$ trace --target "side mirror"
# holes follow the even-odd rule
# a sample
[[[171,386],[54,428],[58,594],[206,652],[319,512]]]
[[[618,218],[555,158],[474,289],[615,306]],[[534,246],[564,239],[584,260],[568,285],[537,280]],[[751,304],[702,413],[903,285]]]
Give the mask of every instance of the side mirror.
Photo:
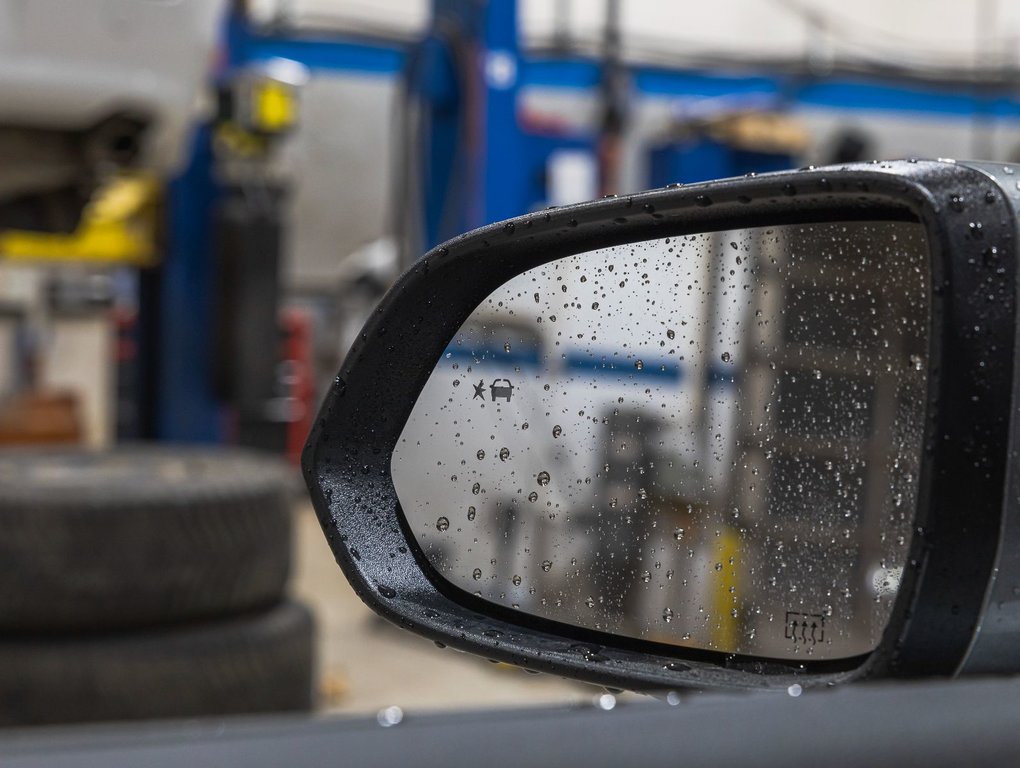
[[[318,515],[340,565],[362,599],[384,617],[444,645],[536,670],[626,689],[808,686],[870,677],[1020,671],[1020,517],[1014,413],[1018,167],[944,161],[904,161],[773,174],[659,190],[531,214],[470,232],[426,254],[384,298],[342,367],[305,449],[304,470]]]

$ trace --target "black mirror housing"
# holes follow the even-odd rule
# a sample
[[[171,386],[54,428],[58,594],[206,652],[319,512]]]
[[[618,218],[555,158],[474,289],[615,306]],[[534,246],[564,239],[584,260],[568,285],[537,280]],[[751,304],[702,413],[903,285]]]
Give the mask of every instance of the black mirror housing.
[[[534,213],[479,229],[436,247],[404,274],[379,305],[347,357],[323,405],[304,452],[303,469],[318,517],[340,566],[360,597],[379,614],[440,644],[537,671],[563,675],[614,688],[645,690],[687,687],[786,688],[885,676],[948,676],[963,672],[1020,671],[1020,540],[1019,467],[1009,459],[1020,451],[1020,437],[1011,425],[1014,408],[1017,286],[1016,259],[1020,169],[992,164],[913,160],[785,172],[662,189]],[[605,246],[708,231],[783,224],[880,220],[921,222],[930,246],[930,348],[924,444],[913,536],[892,615],[875,652],[848,660],[791,662],[699,651],[586,630],[499,607],[452,586],[433,570],[402,516],[390,472],[392,452],[418,396],[453,335],[483,299],[513,276],[555,259]]]

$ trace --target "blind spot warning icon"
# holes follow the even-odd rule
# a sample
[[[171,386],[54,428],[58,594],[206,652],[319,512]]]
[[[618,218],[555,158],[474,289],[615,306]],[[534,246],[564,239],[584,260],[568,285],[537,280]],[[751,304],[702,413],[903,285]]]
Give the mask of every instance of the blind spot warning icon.
[[[495,401],[499,398],[505,398],[506,402],[510,403],[514,387],[508,379],[494,379],[490,386],[491,401]]]

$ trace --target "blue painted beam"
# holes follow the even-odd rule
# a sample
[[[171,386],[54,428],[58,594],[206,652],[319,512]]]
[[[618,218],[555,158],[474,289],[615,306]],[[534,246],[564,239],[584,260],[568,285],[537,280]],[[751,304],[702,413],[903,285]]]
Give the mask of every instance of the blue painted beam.
[[[1020,118],[1020,100],[1007,88],[987,88],[980,92],[975,88],[922,83],[917,81],[838,76],[814,80],[801,77],[758,72],[748,74],[638,66],[632,69],[632,80],[635,91],[646,96],[684,99],[745,98],[757,106],[772,99],[776,105],[914,113],[962,117],[982,116],[1001,118]],[[592,89],[599,84],[599,65],[590,59],[537,57],[526,59],[522,64],[521,87]]]
[[[339,39],[295,39],[253,36],[247,38],[242,56],[246,62],[256,62],[276,58],[284,58],[299,62],[312,70],[344,71],[371,75],[394,76],[403,70],[407,53],[402,46],[381,44]]]

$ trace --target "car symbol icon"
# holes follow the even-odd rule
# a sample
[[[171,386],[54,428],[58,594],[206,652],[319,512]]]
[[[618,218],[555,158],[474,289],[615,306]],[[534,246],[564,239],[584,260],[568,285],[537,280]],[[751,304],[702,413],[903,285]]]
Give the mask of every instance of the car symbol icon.
[[[496,401],[497,397],[505,398],[506,402],[510,402],[514,388],[511,382],[507,379],[494,379],[490,386],[491,400]]]

